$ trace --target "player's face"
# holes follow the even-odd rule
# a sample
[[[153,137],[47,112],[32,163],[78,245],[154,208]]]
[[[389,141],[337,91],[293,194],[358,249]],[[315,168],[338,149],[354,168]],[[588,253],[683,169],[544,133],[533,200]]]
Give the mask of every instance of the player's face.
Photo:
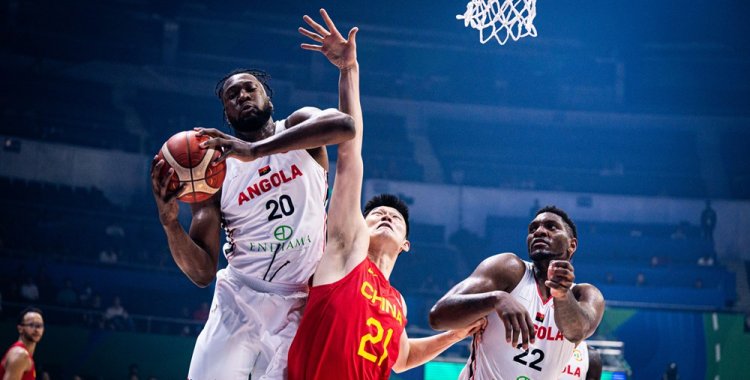
[[[406,240],[406,223],[401,213],[394,208],[385,206],[381,206],[374,209],[366,216],[365,220],[370,232],[371,240],[374,238],[385,238],[401,246]]]
[[[25,340],[37,343],[41,340],[44,332],[44,324],[42,316],[38,313],[34,312],[29,312],[24,316],[22,325],[18,325],[19,333]]]
[[[252,74],[235,74],[227,79],[223,87],[222,100],[226,116],[231,125],[236,129],[244,131],[251,131],[262,127],[268,120],[273,112],[273,107],[262,84]]]
[[[570,235],[565,227],[565,223],[561,217],[553,213],[546,212],[538,215],[529,225],[527,239],[527,246],[530,258],[533,260],[552,260],[569,259],[574,252],[578,241]]]

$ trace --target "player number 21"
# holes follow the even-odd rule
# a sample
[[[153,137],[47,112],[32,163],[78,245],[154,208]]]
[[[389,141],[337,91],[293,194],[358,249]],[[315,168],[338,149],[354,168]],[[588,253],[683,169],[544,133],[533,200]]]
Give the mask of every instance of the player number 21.
[[[393,329],[388,328],[383,347],[383,353],[378,361],[377,355],[369,352],[364,348],[367,342],[374,344],[380,343],[383,338],[384,330],[381,323],[377,319],[370,317],[366,322],[367,326],[374,326],[377,331],[376,335],[366,334],[361,338],[358,351],[358,355],[374,363],[377,363],[378,366],[382,364],[383,360],[388,356],[388,352],[387,348],[392,337]]]

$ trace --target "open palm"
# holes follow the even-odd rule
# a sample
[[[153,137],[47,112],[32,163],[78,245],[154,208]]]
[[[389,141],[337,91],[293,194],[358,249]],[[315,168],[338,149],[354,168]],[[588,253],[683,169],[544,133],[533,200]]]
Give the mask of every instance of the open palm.
[[[298,29],[300,33],[319,44],[311,44],[305,43],[301,44],[302,49],[320,51],[329,61],[340,69],[344,70],[353,66],[357,63],[356,50],[356,35],[358,28],[354,27],[349,32],[348,39],[344,39],[325,10],[321,8],[320,13],[327,28],[319,24],[307,15],[303,16],[303,20],[314,30],[314,32],[301,27]]]

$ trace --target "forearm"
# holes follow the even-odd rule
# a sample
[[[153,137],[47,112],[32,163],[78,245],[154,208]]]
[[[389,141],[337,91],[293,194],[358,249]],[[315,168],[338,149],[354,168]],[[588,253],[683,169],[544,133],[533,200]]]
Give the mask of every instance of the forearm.
[[[500,291],[493,291],[475,294],[455,294],[447,296],[438,301],[435,306],[431,309],[429,316],[429,321],[432,328],[438,330],[449,330],[463,328],[494,311],[501,297],[507,293]]]
[[[445,332],[425,338],[409,338],[409,353],[404,367],[398,368],[397,372],[405,371],[421,365],[433,359],[448,348],[463,339],[458,337],[452,332]]]
[[[287,152],[292,150],[311,149],[329,145],[335,145],[350,139],[354,136],[354,129],[351,117],[344,113],[331,109],[327,109],[320,112],[306,120],[283,132],[257,142],[252,145],[253,152],[255,157],[262,157],[274,154]]]
[[[200,287],[206,287],[212,282],[215,276],[217,265],[216,261],[208,251],[197,244],[184,230],[179,224],[180,223],[176,221],[163,227],[166,234],[169,248],[174,260],[183,273],[194,283]]]
[[[590,335],[591,327],[593,323],[592,319],[579,304],[572,293],[568,291],[567,295],[563,297],[557,297],[553,299],[555,311],[555,323],[566,338],[572,342],[577,343],[585,339]]]
[[[339,146],[339,156],[348,154],[361,155],[362,138],[363,128],[363,120],[360,96],[360,90],[359,86],[360,78],[358,62],[346,69],[340,70],[339,83],[339,110],[344,113],[349,115],[353,118],[354,132],[354,138]]]

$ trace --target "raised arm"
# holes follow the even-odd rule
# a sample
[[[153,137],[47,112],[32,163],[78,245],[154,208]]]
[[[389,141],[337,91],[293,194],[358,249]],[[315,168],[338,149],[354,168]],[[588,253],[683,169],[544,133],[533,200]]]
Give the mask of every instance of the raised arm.
[[[217,269],[220,240],[220,229],[219,192],[208,200],[198,204],[191,205],[191,210],[193,215],[189,235],[183,228],[178,219],[179,207],[176,197],[181,188],[171,193],[167,191],[167,184],[175,169],[170,169],[165,178],[159,178],[160,170],[165,163],[164,159],[154,163],[151,174],[152,189],[159,215],[160,221],[166,234],[169,248],[173,258],[180,269],[193,283],[200,287],[207,287],[215,277]]]
[[[301,44],[303,49],[321,52],[333,64],[340,69],[339,86],[339,110],[351,116],[354,122],[354,138],[339,144],[335,180],[328,213],[328,223],[327,227],[328,237],[326,251],[319,265],[314,278],[314,284],[328,283],[336,280],[348,270],[347,266],[364,259],[369,241],[360,204],[363,174],[363,163],[361,154],[363,122],[359,86],[359,69],[356,52],[356,36],[358,29],[353,27],[348,34],[348,39],[344,39],[324,9],[320,9],[320,13],[326,26],[322,26],[307,16],[302,17],[313,30],[299,28],[300,33],[311,39],[317,44]],[[352,257],[353,253],[362,257]]]
[[[577,284],[573,287],[574,275],[574,269],[570,261],[560,260],[554,260],[549,263],[546,286],[550,287],[550,292],[553,298],[555,310],[555,323],[562,332],[566,339],[577,344],[593,334],[601,321],[604,310],[604,300],[600,291],[591,284]]]
[[[218,162],[228,157],[232,157],[242,161],[251,161],[257,158],[293,150],[306,149],[318,162],[324,169],[328,170],[328,161],[325,146],[338,144],[354,137],[355,132],[352,117],[335,109],[322,110],[312,107],[304,107],[291,114],[286,120],[286,129],[265,139],[255,142],[245,141],[215,129],[205,128],[195,128],[199,135],[206,135],[212,138],[202,143],[201,147],[208,148],[221,149],[223,153],[216,161]]]
[[[429,316],[430,325],[437,330],[446,330],[462,328],[495,311],[505,326],[506,332],[506,341],[515,347],[520,335],[524,349],[528,349],[528,341],[534,342],[534,327],[527,310],[509,294],[522,278],[525,270],[525,264],[515,254],[505,253],[490,257],[482,262],[469,277],[455,286],[432,307]]]

